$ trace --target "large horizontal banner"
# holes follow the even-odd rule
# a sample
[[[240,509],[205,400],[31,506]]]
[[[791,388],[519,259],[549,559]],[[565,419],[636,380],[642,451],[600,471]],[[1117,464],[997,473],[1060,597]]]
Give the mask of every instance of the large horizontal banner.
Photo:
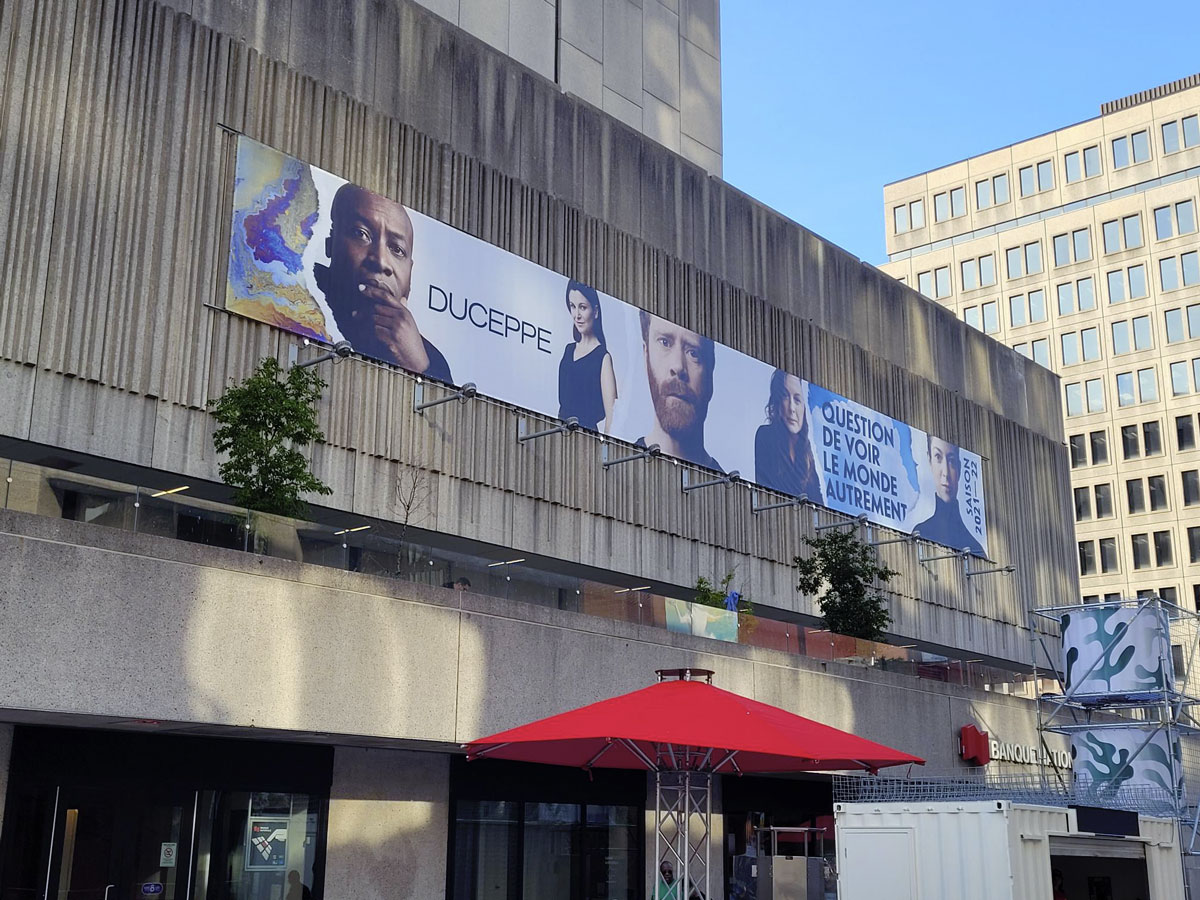
[[[757,484],[940,543],[986,556],[987,534],[980,457],[714,341],[710,338],[597,291],[245,137],[239,137],[227,293],[228,310],[323,342],[349,341],[356,352],[453,385],[473,382],[482,394],[560,419],[575,417],[585,427],[720,472],[736,471]]]

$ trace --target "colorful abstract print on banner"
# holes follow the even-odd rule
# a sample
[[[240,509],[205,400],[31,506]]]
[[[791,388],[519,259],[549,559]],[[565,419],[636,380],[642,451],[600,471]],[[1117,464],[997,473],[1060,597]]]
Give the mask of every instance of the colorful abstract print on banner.
[[[358,353],[449,384],[474,383],[480,393],[551,417],[577,419],[583,427],[719,472],[732,473],[772,490],[986,557],[987,539],[981,457],[714,341],[707,336],[645,311],[471,236],[370,191],[245,138],[239,138],[226,305],[230,311],[324,342],[348,341]]]
[[[1062,670],[1064,674],[1064,690],[1073,697],[1103,699],[1109,697],[1153,697],[1174,689],[1174,675],[1170,652],[1169,624],[1165,610],[1146,604],[1132,606],[1113,603],[1092,605],[1072,611],[1062,617]]]
[[[1112,795],[1126,787],[1153,795],[1160,794],[1167,798],[1183,797],[1184,775],[1181,746],[1179,736],[1151,725],[1144,728],[1119,726],[1110,728],[1099,727],[1074,733],[1071,737],[1071,750],[1073,773],[1078,783],[1087,785],[1097,793]]]

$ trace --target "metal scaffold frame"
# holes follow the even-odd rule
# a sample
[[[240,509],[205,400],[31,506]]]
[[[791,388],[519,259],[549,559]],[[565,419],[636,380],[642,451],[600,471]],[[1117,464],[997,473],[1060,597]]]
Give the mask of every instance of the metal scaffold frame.
[[[1044,661],[1042,677],[1053,674],[1058,690],[1038,691],[1037,724],[1041,754],[1040,781],[1048,787],[1052,779],[1058,782],[1057,787],[1098,806],[1111,805],[1117,799],[1108,788],[1083,785],[1073,774],[1068,776],[1046,763],[1050,752],[1045,733],[1070,735],[1085,731],[1123,730],[1146,734],[1121,765],[1130,766],[1159,734],[1165,734],[1170,748],[1182,737],[1200,734],[1200,720],[1193,712],[1200,699],[1190,691],[1193,666],[1200,650],[1200,616],[1152,593],[1140,597],[1031,609],[1032,615],[1056,623],[1061,631],[1067,616],[1105,608],[1132,611],[1103,641],[1098,655],[1084,671],[1074,675],[1074,683],[1068,686],[1060,664],[1061,654],[1052,653],[1045,635],[1034,630],[1034,660],[1035,684],[1039,677],[1038,656]],[[1158,662],[1161,671],[1175,673],[1170,684],[1160,689],[1124,693],[1113,691],[1084,693],[1081,689],[1099,666],[1107,660],[1139,619],[1148,616],[1158,617],[1162,621],[1166,636]],[[1179,792],[1162,790],[1160,801],[1167,814],[1179,820],[1183,854],[1200,855],[1200,805],[1189,799],[1182,759],[1168,753],[1172,785],[1183,785]],[[1184,665],[1180,673],[1171,648],[1179,648]]]

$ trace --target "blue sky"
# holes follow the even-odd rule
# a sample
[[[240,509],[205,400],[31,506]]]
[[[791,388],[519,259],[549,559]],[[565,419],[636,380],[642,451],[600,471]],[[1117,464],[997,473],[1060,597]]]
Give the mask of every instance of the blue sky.
[[[787,0],[721,0],[724,180],[867,261],[877,264],[885,260],[882,200],[883,184],[1096,116],[1102,103],[1200,71],[1200,2],[1138,3],[1092,0],[1081,3],[1011,2],[902,3],[861,0],[838,4]]]

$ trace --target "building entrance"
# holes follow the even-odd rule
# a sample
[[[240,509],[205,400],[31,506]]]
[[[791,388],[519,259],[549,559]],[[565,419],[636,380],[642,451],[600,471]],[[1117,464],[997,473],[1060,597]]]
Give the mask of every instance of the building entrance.
[[[144,790],[80,788],[63,788],[59,793],[50,871],[49,896],[73,900],[140,900],[149,897],[164,900],[181,900],[186,897],[197,795],[180,790]]]

